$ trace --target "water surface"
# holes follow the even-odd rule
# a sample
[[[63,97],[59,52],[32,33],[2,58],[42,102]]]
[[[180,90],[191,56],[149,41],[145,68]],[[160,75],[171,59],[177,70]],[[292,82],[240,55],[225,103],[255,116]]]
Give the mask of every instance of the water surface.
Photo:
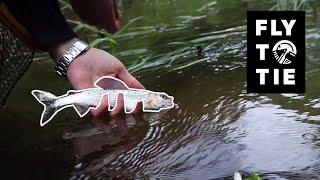
[[[156,91],[164,91],[175,97],[176,104],[174,109],[157,113],[150,113],[135,117],[129,116],[95,118],[87,117],[80,119],[73,109],[64,110],[56,116],[53,121],[43,128],[39,127],[39,118],[43,107],[29,94],[32,89],[42,89],[58,94],[64,94],[70,87],[67,81],[58,78],[53,71],[53,63],[49,60],[35,61],[9,97],[7,106],[0,112],[0,151],[2,163],[1,172],[12,177],[32,179],[48,179],[107,178],[211,179],[218,178],[230,178],[236,170],[245,173],[258,172],[267,178],[312,179],[320,179],[320,152],[319,148],[320,128],[320,75],[319,71],[320,63],[318,47],[320,43],[318,4],[314,3],[307,13],[307,84],[306,94],[280,94],[276,95],[262,94],[246,94],[246,10],[267,10],[278,5],[272,1],[230,1],[219,1],[206,7],[208,0],[191,0],[187,2],[182,0],[164,1],[159,0],[145,1],[124,0],[119,2],[124,13],[124,25],[134,17],[144,16],[115,37],[118,45],[111,50],[147,88]]]

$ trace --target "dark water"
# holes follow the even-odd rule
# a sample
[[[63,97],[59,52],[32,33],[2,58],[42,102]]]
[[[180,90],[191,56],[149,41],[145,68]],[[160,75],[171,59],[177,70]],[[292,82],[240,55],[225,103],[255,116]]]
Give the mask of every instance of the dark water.
[[[140,117],[92,118],[88,116],[80,120],[72,108],[58,114],[44,129],[39,126],[39,118],[43,107],[29,94],[32,89],[44,89],[60,95],[70,88],[67,81],[59,79],[52,71],[53,65],[50,60],[36,60],[14,90],[9,99],[6,108],[0,111],[0,134],[1,176],[23,179],[68,179],[105,178],[170,179],[203,179],[230,178],[236,170],[245,174],[251,172],[259,172],[263,177],[273,179],[320,179],[320,157],[320,75],[319,71],[320,63],[318,47],[320,42],[318,3],[313,3],[307,7],[307,87],[305,95],[291,94],[270,95],[266,94],[246,94],[246,10],[268,9],[282,7],[281,1],[220,1],[215,5],[202,7],[210,1],[202,0],[189,1],[177,0],[168,1],[155,0],[151,1],[120,1],[124,14],[124,24],[134,17],[145,16],[131,25],[126,30],[116,35],[118,46],[111,51],[122,60],[130,70],[149,90],[164,91],[175,97],[176,105],[174,109],[152,114],[148,113]],[[293,9],[294,5],[288,4],[287,9]],[[199,47],[202,51],[199,57]]]

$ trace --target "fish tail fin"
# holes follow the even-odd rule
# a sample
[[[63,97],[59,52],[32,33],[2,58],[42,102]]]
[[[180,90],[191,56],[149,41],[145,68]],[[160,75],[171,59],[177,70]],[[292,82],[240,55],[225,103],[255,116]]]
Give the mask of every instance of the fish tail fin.
[[[30,93],[44,106],[44,109],[41,116],[40,122],[40,126],[44,126],[46,124],[52,119],[59,109],[59,108],[55,106],[55,101],[57,98],[58,97],[48,92],[43,91],[39,90],[34,90]]]

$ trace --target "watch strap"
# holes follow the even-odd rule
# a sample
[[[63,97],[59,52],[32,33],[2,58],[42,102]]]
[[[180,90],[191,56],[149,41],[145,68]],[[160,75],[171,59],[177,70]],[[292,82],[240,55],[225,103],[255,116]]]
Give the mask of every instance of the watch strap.
[[[59,76],[66,77],[66,74],[69,66],[74,59],[82,53],[88,50],[90,46],[85,42],[79,40],[74,43],[71,48],[69,48],[62,57],[60,57],[55,67],[55,69]]]

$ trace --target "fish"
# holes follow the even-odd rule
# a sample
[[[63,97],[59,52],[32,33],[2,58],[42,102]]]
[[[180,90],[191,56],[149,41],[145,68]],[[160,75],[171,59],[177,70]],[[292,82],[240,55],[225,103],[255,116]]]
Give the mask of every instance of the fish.
[[[137,105],[137,103],[142,102],[142,112],[159,112],[162,110],[169,109],[174,107],[174,97],[169,95],[164,92],[156,92],[148,90],[142,89],[129,88],[122,80],[109,76],[103,76],[94,82],[94,87],[85,89],[77,90],[69,90],[65,95],[57,96],[49,92],[44,91],[40,90],[32,90],[31,93],[36,99],[40,103],[42,104],[44,108],[40,120],[40,126],[42,127],[52,120],[57,113],[64,109],[68,107],[73,107],[77,113],[80,117],[84,117],[90,110],[98,108],[101,104],[103,98],[106,94],[108,97],[108,111],[113,111],[117,105],[118,97],[119,94],[123,94],[124,110],[126,114],[132,113],[135,109]]]

